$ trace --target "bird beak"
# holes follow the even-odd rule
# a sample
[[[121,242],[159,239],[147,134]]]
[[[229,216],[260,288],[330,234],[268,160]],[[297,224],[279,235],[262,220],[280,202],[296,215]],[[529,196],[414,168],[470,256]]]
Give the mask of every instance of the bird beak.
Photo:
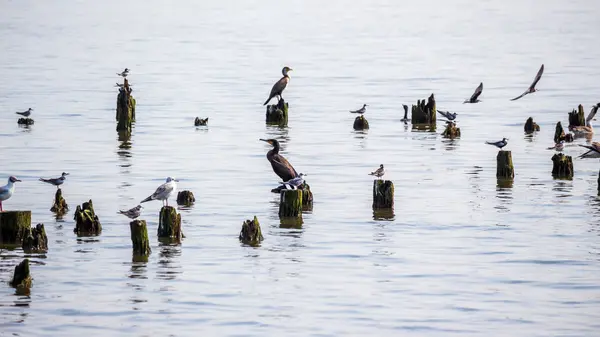
[[[14,180],[17,182],[22,182],[22,180],[18,179]]]
[[[288,71],[292,71],[294,69],[290,68],[289,69]]]
[[[265,139],[260,139],[258,140],[263,141],[269,143],[269,141]]]

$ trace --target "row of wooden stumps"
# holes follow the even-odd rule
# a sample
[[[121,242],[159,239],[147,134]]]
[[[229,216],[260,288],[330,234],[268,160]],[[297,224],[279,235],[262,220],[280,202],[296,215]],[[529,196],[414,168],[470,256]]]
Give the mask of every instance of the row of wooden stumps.
[[[124,78],[123,86],[119,89],[119,93],[117,99],[117,103],[116,116],[117,124],[116,131],[122,132],[131,133],[132,129],[132,125],[135,120],[135,114],[136,102],[135,98],[131,94],[132,90],[130,86],[127,78]]]
[[[573,162],[571,156],[567,156],[562,153],[556,153],[551,158],[553,165],[552,174],[554,178],[561,179],[572,179],[573,175]],[[511,151],[499,150],[497,157],[497,170],[496,175],[498,179],[508,179],[512,180],[514,177],[514,167],[512,159]]]

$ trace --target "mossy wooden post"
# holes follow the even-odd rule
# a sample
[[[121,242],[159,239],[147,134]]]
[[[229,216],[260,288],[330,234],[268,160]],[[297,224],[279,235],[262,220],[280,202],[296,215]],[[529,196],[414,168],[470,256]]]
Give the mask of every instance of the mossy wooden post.
[[[499,150],[497,157],[497,175],[496,173],[497,178],[507,178],[511,179],[514,178],[514,168],[512,158],[511,151]]]
[[[131,132],[132,124],[135,120],[135,110],[136,102],[131,93],[131,89],[129,85],[128,81],[125,77],[124,82],[124,86],[119,91],[117,99],[117,109],[116,114],[117,126],[116,131],[124,131]]]
[[[525,133],[530,134],[536,131],[540,131],[540,128],[538,124],[534,122],[532,117],[529,117],[526,121],[525,125],[524,126],[524,131]]]
[[[279,217],[302,217],[302,198],[303,194],[302,190],[281,190],[280,194]]]
[[[367,120],[364,116],[365,115],[361,115],[357,117],[356,116],[353,126],[354,130],[365,130],[369,129],[369,124]]]
[[[597,182],[598,182],[598,193],[600,196],[600,172],[599,170],[599,174]]]
[[[68,205],[65,200],[62,196],[62,191],[59,187],[56,192],[53,205],[49,211],[54,212],[58,214],[65,214],[68,210]]]
[[[21,245],[31,226],[31,211],[5,211],[0,213],[0,244]]]
[[[576,126],[585,126],[585,114],[583,106],[580,104],[578,107],[577,112],[574,108],[573,111],[569,113],[569,128]]]
[[[29,291],[32,285],[32,279],[30,273],[29,263],[29,259],[26,258],[20,263],[16,266],[13,277],[10,283],[12,287],[17,288],[17,293],[21,294],[25,294],[29,293]]]
[[[561,141],[570,142],[574,141],[573,140],[573,136],[571,133],[567,134],[565,134],[564,130],[560,121],[558,121],[556,127],[554,137],[554,142],[557,143]]]
[[[177,204],[180,205],[190,206],[195,202],[195,198],[192,192],[187,190],[182,191],[178,192],[177,199]]]
[[[460,128],[456,127],[456,124],[453,122],[446,122],[446,127],[442,134],[443,137],[453,139],[457,137],[460,137],[461,133]]]
[[[287,104],[282,97],[277,104],[268,105],[266,109],[266,122],[267,124],[283,126],[287,126],[288,122],[288,108],[289,110],[288,102]]]
[[[373,200],[372,209],[380,209],[393,208],[394,204],[394,185],[392,181],[386,180],[380,180],[378,179],[373,181]]]
[[[133,249],[133,254],[137,256],[148,256],[151,252],[147,228],[145,220],[135,220],[130,223],[131,238]]]
[[[256,216],[255,215],[253,220],[247,220],[243,223],[241,231],[239,235],[239,240],[244,243],[253,246],[257,245],[264,240],[261,229],[260,224]]]
[[[304,183],[301,190],[303,195],[302,198],[302,203],[305,208],[303,209],[310,209],[312,208],[313,200],[313,195],[309,185],[305,182]]]
[[[574,174],[572,156],[567,156],[562,153],[558,153],[553,155],[551,159],[553,164],[552,174],[554,178],[567,179],[572,179]]]
[[[23,241],[22,248],[25,253],[46,253],[48,250],[48,239],[45,230],[44,225],[40,223],[30,229]]]
[[[34,124],[34,120],[30,118],[19,118],[17,122],[19,126],[20,125],[29,126]]]
[[[102,227],[98,217],[94,212],[92,200],[89,201],[77,206],[74,217],[76,224],[74,232],[79,235],[96,235],[101,233]]]
[[[163,206],[160,211],[159,220],[159,224],[157,233],[159,238],[167,238],[176,240],[180,240],[183,236],[181,228],[181,214],[178,214],[175,208],[170,206]]]
[[[436,126],[436,104],[434,94],[431,94],[428,99],[426,104],[424,100],[418,100],[416,105],[412,106],[411,114],[411,118],[413,125],[419,125],[427,127],[431,130],[435,130]]]
[[[209,118],[208,117],[204,119],[200,119],[199,117],[196,117],[194,123],[195,126],[206,126],[208,122]]]

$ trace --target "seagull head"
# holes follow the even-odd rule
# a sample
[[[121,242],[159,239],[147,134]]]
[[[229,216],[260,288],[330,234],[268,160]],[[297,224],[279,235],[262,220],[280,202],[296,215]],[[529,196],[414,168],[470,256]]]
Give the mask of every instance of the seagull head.
[[[167,177],[166,180],[167,184],[168,183],[172,181],[177,182],[179,181],[173,177]]]
[[[17,182],[21,182],[21,180],[20,180],[14,176],[10,176],[8,180],[9,180],[9,182],[13,183]]]
[[[383,169],[384,167],[384,165],[382,164],[380,164],[380,168]]]
[[[302,178],[307,175],[303,173],[299,173],[298,177],[301,178]]]

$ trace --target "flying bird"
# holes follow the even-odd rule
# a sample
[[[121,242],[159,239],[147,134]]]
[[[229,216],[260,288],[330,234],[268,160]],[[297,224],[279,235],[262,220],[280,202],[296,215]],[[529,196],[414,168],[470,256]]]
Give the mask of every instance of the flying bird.
[[[501,149],[507,145],[507,139],[505,138],[504,137],[501,141],[493,142],[486,141],[486,144],[495,146]]]
[[[39,178],[40,181],[51,184],[57,187],[57,190],[59,186],[63,184],[66,179],[66,176],[70,174],[67,172],[63,172],[60,177],[56,178],[45,179],[43,178]]]
[[[298,173],[288,161],[280,153],[279,155],[280,146],[279,142],[275,139],[260,139],[260,140],[268,143],[273,146],[273,149],[269,150],[266,155],[268,160],[271,164],[273,171],[284,181],[288,181],[297,177],[298,177]]]
[[[175,193],[177,189],[176,179],[172,177],[167,177],[166,182],[158,187],[154,193],[139,203],[147,202],[153,200],[159,200],[163,201],[163,206],[166,201],[166,206],[168,206],[168,201],[169,197]]]
[[[126,216],[131,219],[135,219],[139,217],[141,213],[141,209],[143,208],[141,205],[137,205],[137,206],[128,210],[124,211],[125,210],[120,210],[118,213]]]
[[[479,86],[475,89],[475,91],[471,97],[463,102],[463,104],[466,103],[477,103],[481,101],[477,99],[481,95],[483,88],[483,83],[481,82]]]
[[[30,116],[33,109],[32,108],[28,108],[28,110],[21,112],[16,112],[16,114],[21,115],[25,117],[29,117]]]
[[[538,91],[535,87],[536,85],[539,81],[540,80],[544,70],[544,65],[542,64],[534,80],[527,90],[524,93],[519,96],[512,99],[510,100],[513,101],[517,100],[528,94],[534,93],[534,92]]]
[[[15,186],[14,183],[17,182],[22,182],[14,176],[9,176],[7,185],[0,187],[0,212],[4,211],[3,210],[2,206],[2,202],[8,200],[13,194],[15,190]]]
[[[376,170],[370,173],[368,174],[370,175],[378,177],[376,178],[381,178],[385,173],[384,166],[382,163],[379,168]]]
[[[127,68],[125,68],[124,71],[120,72],[122,73],[117,73],[118,76],[124,77],[124,78],[128,76],[130,70]]]
[[[279,183],[283,184],[284,189],[295,190],[299,188],[304,184],[304,180],[303,177],[307,175],[306,174],[300,173],[297,177],[292,179],[285,182],[281,182]]]
[[[366,107],[368,106],[367,104],[363,104],[363,107],[357,110],[352,111],[351,109],[350,113],[364,114],[366,111]]]
[[[283,77],[274,84],[271,90],[269,97],[265,102],[263,105],[267,105],[268,103],[273,97],[277,96],[280,101],[282,98],[282,93],[283,91],[286,87],[290,80],[290,78],[288,74],[288,72],[294,70],[286,66],[285,66],[282,70]]]
[[[441,115],[450,121],[452,121],[456,119],[457,115],[457,113],[452,113],[448,111],[437,110]]]

